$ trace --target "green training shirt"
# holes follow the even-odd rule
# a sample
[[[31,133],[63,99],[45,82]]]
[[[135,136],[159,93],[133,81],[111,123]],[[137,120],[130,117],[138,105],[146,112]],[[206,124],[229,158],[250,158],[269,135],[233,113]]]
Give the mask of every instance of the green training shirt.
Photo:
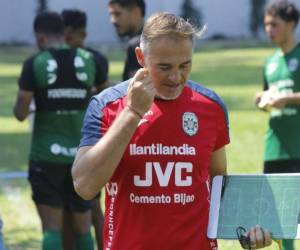
[[[269,125],[265,139],[265,149],[264,160],[267,161],[293,159],[300,159],[300,105],[288,105],[281,109],[272,109],[270,114]],[[285,55],[278,49],[272,56],[267,59],[264,69],[265,88],[268,89],[272,88],[275,94],[300,92],[300,48],[298,44],[292,51]]]
[[[95,61],[91,53],[82,49],[70,49],[65,46],[64,46],[43,51],[30,58],[24,63],[22,73],[19,82],[20,89],[34,92],[34,97],[36,108],[30,155],[30,160],[56,163],[69,164],[73,162],[76,151],[81,135],[81,128],[84,114],[90,95],[90,89],[95,82],[96,68]]]

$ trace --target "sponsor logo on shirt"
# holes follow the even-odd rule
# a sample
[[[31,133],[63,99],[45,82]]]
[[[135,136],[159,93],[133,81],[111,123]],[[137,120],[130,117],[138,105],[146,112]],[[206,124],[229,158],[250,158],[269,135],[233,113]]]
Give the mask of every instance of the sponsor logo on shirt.
[[[146,162],[145,167],[145,174],[139,175],[134,175],[133,178],[134,186],[139,187],[149,187],[153,186],[153,179],[156,178],[160,187],[166,187],[170,184],[179,187],[187,187],[192,185],[192,178],[191,174],[193,171],[193,164],[189,162],[168,162],[165,168],[161,166],[159,162]],[[162,193],[155,195],[142,195],[131,192],[129,195],[129,199],[131,203],[140,204],[179,204],[184,205],[195,202],[195,194],[179,193],[175,193],[171,195],[167,195]]]
[[[171,203],[184,205],[195,202],[195,195],[191,194],[181,193],[175,193],[172,195],[166,195],[162,194],[158,195],[150,195],[152,196],[146,195],[138,195],[134,193],[130,193],[129,198],[131,203],[140,204],[173,204]]]
[[[294,85],[294,80],[290,79],[284,79],[286,80],[281,80],[274,82],[270,83],[274,86],[275,84],[278,90],[277,91],[279,91],[279,89],[283,88],[287,88],[295,86]]]
[[[110,182],[106,184],[106,189],[109,196],[116,196],[117,192],[118,192],[118,188],[117,183],[113,182]]]
[[[153,176],[156,175],[158,182],[159,186],[164,187],[168,187],[171,177],[171,176],[174,171],[174,182],[175,186],[182,187],[192,186],[192,177],[187,173],[192,173],[193,169],[193,164],[189,162],[168,162],[166,167],[162,167],[159,162],[146,162],[145,167],[145,176],[143,180],[141,176],[134,175],[134,185],[138,187],[149,187],[153,185]]]
[[[107,223],[108,229],[107,234],[107,240],[108,238],[107,244],[105,248],[106,250],[110,250],[112,246],[115,232],[114,216],[115,212],[114,210],[115,204],[115,195],[117,194],[118,190],[118,188],[117,183],[113,182],[110,182],[106,184],[106,190],[110,198],[110,202],[111,201],[108,208],[107,207],[108,213],[108,225]]]
[[[135,144],[130,144],[129,149],[129,154],[132,155],[196,155],[196,151],[195,147],[184,144],[180,146],[169,146],[158,143],[156,144],[154,143],[150,145],[140,146],[139,146]]]
[[[58,66],[56,60],[52,59],[48,59],[50,60],[47,60],[47,65],[46,69],[48,73],[48,84],[50,85],[54,83],[57,79],[56,71]]]
[[[290,72],[293,72],[297,70],[299,65],[299,62],[297,58],[291,58],[288,62],[288,68]]]
[[[77,150],[76,146],[75,148],[67,148],[60,145],[56,143],[55,143],[51,145],[50,148],[51,153],[55,155],[61,155],[69,157],[74,157],[76,154]]]
[[[143,124],[147,122],[148,122],[148,120],[144,118],[143,119],[142,118],[138,124],[138,127]]]
[[[271,117],[275,117],[288,116],[293,116],[298,114],[298,110],[294,108],[285,108],[281,109],[273,109],[271,112]]]
[[[49,89],[48,92],[48,98],[53,99],[65,98],[80,99],[85,99],[87,95],[87,90],[85,89],[74,89],[69,88],[65,89]]]
[[[198,119],[195,113],[191,112],[185,112],[182,117],[182,124],[183,130],[186,134],[190,136],[194,136],[197,133],[199,125],[198,124]]]
[[[149,110],[149,111],[145,113],[144,118],[140,120],[139,124],[138,122],[138,127],[143,124],[148,122],[148,119],[145,118],[153,115],[153,111],[151,110]]]

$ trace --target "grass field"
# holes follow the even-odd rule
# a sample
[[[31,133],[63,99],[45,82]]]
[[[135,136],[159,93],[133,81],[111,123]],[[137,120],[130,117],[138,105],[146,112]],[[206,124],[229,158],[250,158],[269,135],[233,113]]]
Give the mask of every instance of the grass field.
[[[254,105],[254,94],[261,89],[262,75],[261,67],[265,57],[271,53],[271,48],[256,48],[230,49],[203,49],[195,54],[191,78],[215,90],[224,100],[229,110],[231,143],[228,147],[228,173],[260,173],[262,169],[263,139],[268,117],[265,113],[257,111]],[[27,161],[30,139],[27,122],[20,123],[15,120],[12,114],[12,109],[17,89],[17,80],[23,60],[32,53],[32,49],[26,48],[0,48],[0,141],[2,148],[0,152],[0,172],[26,170]],[[7,181],[0,180],[0,211],[5,223],[4,231],[5,239],[8,249],[15,250],[19,249],[38,250],[41,238],[39,222],[31,199],[29,186],[25,180]],[[120,78],[122,67],[122,55],[116,53],[109,55],[110,63],[110,79],[115,82]],[[220,249],[224,250],[241,249],[238,243],[231,241],[220,241]],[[274,245],[269,250],[278,248]]]

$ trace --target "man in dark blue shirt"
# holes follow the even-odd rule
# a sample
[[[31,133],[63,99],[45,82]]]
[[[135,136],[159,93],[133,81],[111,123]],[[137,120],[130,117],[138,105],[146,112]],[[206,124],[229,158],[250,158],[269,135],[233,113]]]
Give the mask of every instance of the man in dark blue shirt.
[[[115,27],[117,33],[119,37],[129,37],[125,63],[123,74],[122,77],[124,81],[132,77],[136,72],[141,67],[136,58],[135,53],[135,48],[139,46],[141,32],[144,24],[145,8],[145,4],[144,0],[110,0],[108,7],[111,22]]]

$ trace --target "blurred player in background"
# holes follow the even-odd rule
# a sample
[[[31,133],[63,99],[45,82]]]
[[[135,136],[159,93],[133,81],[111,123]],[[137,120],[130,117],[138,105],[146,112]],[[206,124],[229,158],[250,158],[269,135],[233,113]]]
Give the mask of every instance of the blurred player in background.
[[[74,9],[67,9],[62,11],[62,15],[65,27],[64,31],[65,39],[66,43],[72,48],[83,48],[93,54],[94,58],[97,62],[96,82],[95,89],[93,89],[93,93],[97,93],[107,87],[108,82],[108,73],[109,67],[107,58],[99,52],[91,48],[85,46],[85,39],[87,36],[87,29],[86,31],[87,23],[87,18],[86,14],[82,11]]]
[[[87,19],[86,15],[83,11],[72,9],[67,9],[62,11],[62,16],[64,23],[65,29],[64,33],[66,43],[72,48],[83,48],[87,50],[92,53],[94,57],[98,62],[99,67],[96,73],[96,83],[98,83],[95,88],[93,92],[96,94],[102,90],[107,86],[108,82],[108,63],[107,58],[98,52],[90,48],[88,48],[84,45],[84,41],[87,36],[86,25],[87,27]],[[101,191],[97,196],[93,202],[92,209],[92,220],[95,230],[95,234],[97,241],[98,250],[102,250],[103,246],[102,234],[103,222],[103,214],[100,205],[100,201]],[[72,240],[73,236],[72,232],[68,226],[67,226],[63,236],[67,239],[64,240],[65,249],[69,250],[74,249],[74,240]],[[65,224],[69,226],[70,220],[70,216],[66,212],[65,217]]]
[[[265,138],[264,173],[300,173],[300,47],[295,38],[295,31],[299,18],[299,12],[295,5],[286,1],[277,1],[266,8],[264,20],[266,33],[271,42],[278,47],[274,54],[268,58],[264,67],[264,91],[257,93],[256,102],[261,109],[270,111],[269,127]],[[285,250],[291,250],[295,249],[292,240],[283,240],[283,246]]]
[[[126,80],[132,77],[141,66],[138,62],[135,55],[135,48],[139,46],[140,38],[144,22],[145,10],[145,4],[144,0],[110,0],[108,5],[108,9],[110,16],[110,21],[115,27],[118,36],[123,37],[129,37],[128,45],[126,55],[126,57],[122,79]]]
[[[56,12],[45,12],[36,16],[34,23],[34,30],[37,43],[41,51],[25,61],[19,81],[19,89],[14,110],[14,114],[18,120],[23,121],[28,115],[30,102],[34,97],[36,104],[36,112],[29,161],[29,180],[32,190],[32,197],[35,203],[41,220],[43,232],[42,250],[59,250],[63,249],[61,233],[63,221],[63,210],[67,209],[72,215],[72,224],[76,234],[76,250],[94,250],[94,244],[90,230],[91,226],[91,201],[84,200],[77,195],[72,182],[71,167],[77,149],[77,145],[80,138],[82,122],[92,87],[95,83],[95,73],[97,69],[97,63],[91,53],[82,49],[71,49],[64,43],[64,27],[62,17]]]

